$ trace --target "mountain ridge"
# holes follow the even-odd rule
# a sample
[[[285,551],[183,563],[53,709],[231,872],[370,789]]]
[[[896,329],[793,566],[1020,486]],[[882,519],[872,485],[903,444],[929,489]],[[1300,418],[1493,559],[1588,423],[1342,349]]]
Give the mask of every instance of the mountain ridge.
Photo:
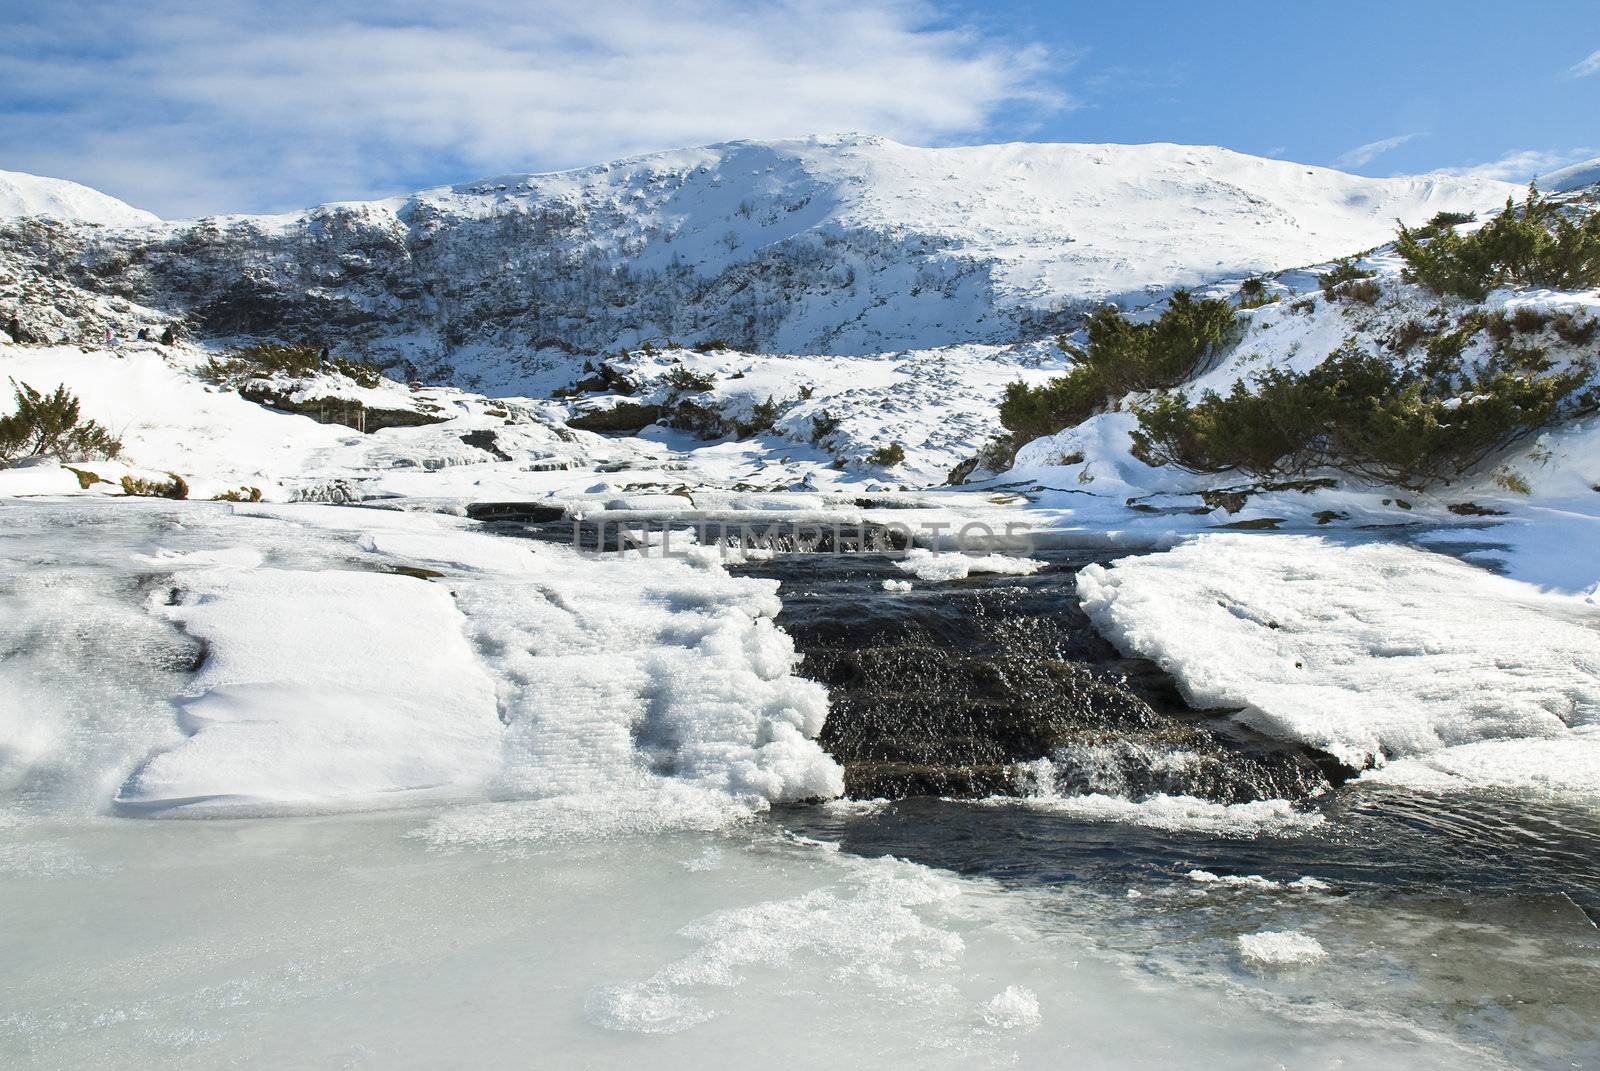
[[[854,133],[679,149],[560,172],[498,176],[379,200],[332,202],[297,213],[164,222],[102,235],[68,225],[48,233],[14,226],[0,234],[0,258],[15,274],[185,317],[199,335],[221,340],[261,336],[319,339],[441,380],[523,391],[548,389],[570,376],[574,354],[592,355],[641,344],[721,339],[753,352],[856,354],[1047,337],[1105,300],[1142,304],[1172,289],[1311,263],[1374,246],[1392,234],[1395,218],[1416,224],[1439,210],[1485,210],[1517,187],[1484,179],[1440,175],[1376,180],[1206,146],[1014,144],[925,149]],[[40,323],[40,336],[65,339],[91,301],[82,300]]]

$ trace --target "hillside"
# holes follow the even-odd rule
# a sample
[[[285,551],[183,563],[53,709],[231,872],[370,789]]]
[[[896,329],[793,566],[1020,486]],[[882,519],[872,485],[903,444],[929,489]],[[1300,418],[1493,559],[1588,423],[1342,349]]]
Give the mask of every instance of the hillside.
[[[271,336],[325,340],[426,377],[496,391],[545,391],[569,379],[573,356],[641,344],[718,338],[746,351],[843,355],[1049,337],[1102,299],[1144,301],[1176,287],[1313,262],[1383,241],[1397,218],[1417,222],[1442,209],[1481,210],[1502,202],[1511,186],[1486,180],[1437,176],[1375,180],[1207,147],[1020,144],[926,150],[854,135],[685,149],[557,174],[504,176],[383,201],[329,204],[293,216],[220,218],[160,224],[114,235],[72,225],[0,225],[0,301],[19,304],[32,333],[44,341],[74,341],[86,330],[181,315],[200,337]]]
[[[86,186],[74,182],[9,171],[0,171],[0,220],[24,217],[47,217],[64,221],[112,227],[132,227],[158,223],[158,217]]]

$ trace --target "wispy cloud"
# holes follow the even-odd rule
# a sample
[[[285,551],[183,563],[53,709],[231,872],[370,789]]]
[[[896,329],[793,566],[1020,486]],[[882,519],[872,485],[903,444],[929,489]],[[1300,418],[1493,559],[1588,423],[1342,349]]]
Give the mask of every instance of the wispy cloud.
[[[354,0],[283,0],[275,5],[219,0],[201,7],[185,0],[88,0],[70,5],[37,4],[16,18],[0,42],[7,78],[0,83],[0,166],[74,178],[166,215],[295,207],[318,200],[396,192],[427,181],[464,180],[488,173],[582,165],[634,152],[741,137],[782,137],[824,131],[865,130],[924,145],[942,143],[1073,106],[1068,96],[1046,87],[1060,66],[1040,48],[1008,44],[947,20],[915,0],[824,0],[748,6],[735,0],[634,0],[622,4],[577,0],[464,0],[451,4],[404,0],[373,6]]]
[[[1443,174],[1462,175],[1525,183],[1541,174],[1600,155],[1600,149],[1579,147],[1566,150],[1521,150],[1510,152],[1495,161],[1440,169]]]
[[[1566,73],[1569,78],[1581,78],[1600,73],[1600,49],[1598,49],[1570,68]]]
[[[1334,165],[1339,168],[1352,168],[1364,166],[1372,160],[1421,136],[1419,133],[1407,133],[1373,141],[1354,148],[1338,156],[1334,161]]]

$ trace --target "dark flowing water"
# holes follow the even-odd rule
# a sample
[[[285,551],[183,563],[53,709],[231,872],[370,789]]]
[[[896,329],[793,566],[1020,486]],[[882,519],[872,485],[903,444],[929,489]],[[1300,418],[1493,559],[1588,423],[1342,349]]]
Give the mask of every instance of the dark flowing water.
[[[886,556],[790,555],[737,567],[738,573],[780,579],[784,609],[778,620],[807,658],[799,671],[828,683],[834,700],[824,741],[852,772],[852,797],[900,797],[871,813],[800,807],[784,811],[784,821],[798,831],[827,835],[852,852],[896,855],[963,873],[1022,883],[1090,882],[1109,888],[1203,869],[1221,874],[1315,875],[1337,885],[1456,896],[1499,895],[1549,897],[1600,920],[1600,814],[1582,802],[1489,792],[1441,795],[1357,782],[1325,756],[1249,734],[1221,712],[1189,709],[1169,676],[1147,661],[1122,656],[1096,632],[1078,605],[1073,577],[1094,555],[1055,553],[1046,569],[1026,577],[981,575],[944,583],[917,582],[913,592],[884,591],[883,580],[907,577]],[[1059,746],[1057,792],[1106,791],[1138,799],[1156,792],[1183,793],[1223,803],[1282,797],[1326,818],[1321,825],[1289,835],[1234,836],[1083,819],[1044,808],[957,800],[1028,789],[1005,780],[1003,764],[1049,754]],[[1161,768],[1163,747],[1200,755],[1180,771]],[[1099,768],[1071,770],[1084,740],[1093,740]],[[979,776],[952,773],[978,755]],[[985,732],[983,718],[1001,724]]]

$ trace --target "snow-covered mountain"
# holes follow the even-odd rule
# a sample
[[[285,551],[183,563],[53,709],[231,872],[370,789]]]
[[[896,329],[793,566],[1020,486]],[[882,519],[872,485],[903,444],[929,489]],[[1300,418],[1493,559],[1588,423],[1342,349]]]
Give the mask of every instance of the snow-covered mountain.
[[[913,148],[867,135],[689,148],[556,174],[504,176],[383,201],[328,204],[297,215],[203,219],[109,234],[82,228],[0,228],[0,263],[14,279],[123,299],[162,313],[183,313],[202,335],[308,336],[356,346],[380,361],[407,361],[444,379],[523,389],[551,386],[569,373],[572,355],[652,342],[721,339],[749,351],[844,354],[1043,337],[1058,331],[1089,305],[1109,298],[1143,300],[1173,287],[1312,262],[1374,245],[1391,235],[1396,217],[1414,223],[1442,209],[1481,210],[1502,203],[1511,185],[1463,176],[1371,179],[1208,147],[1020,144],[940,149]],[[63,340],[79,329],[89,303],[63,299],[35,333]]]
[[[44,177],[18,172],[0,170],[0,219],[20,217],[48,217],[66,221],[114,227],[139,226],[159,222],[159,216],[134,207],[94,189],[71,181]]]
[[[1536,181],[1539,188],[1547,192],[1565,192],[1600,183],[1600,157],[1595,157],[1540,175]]]

